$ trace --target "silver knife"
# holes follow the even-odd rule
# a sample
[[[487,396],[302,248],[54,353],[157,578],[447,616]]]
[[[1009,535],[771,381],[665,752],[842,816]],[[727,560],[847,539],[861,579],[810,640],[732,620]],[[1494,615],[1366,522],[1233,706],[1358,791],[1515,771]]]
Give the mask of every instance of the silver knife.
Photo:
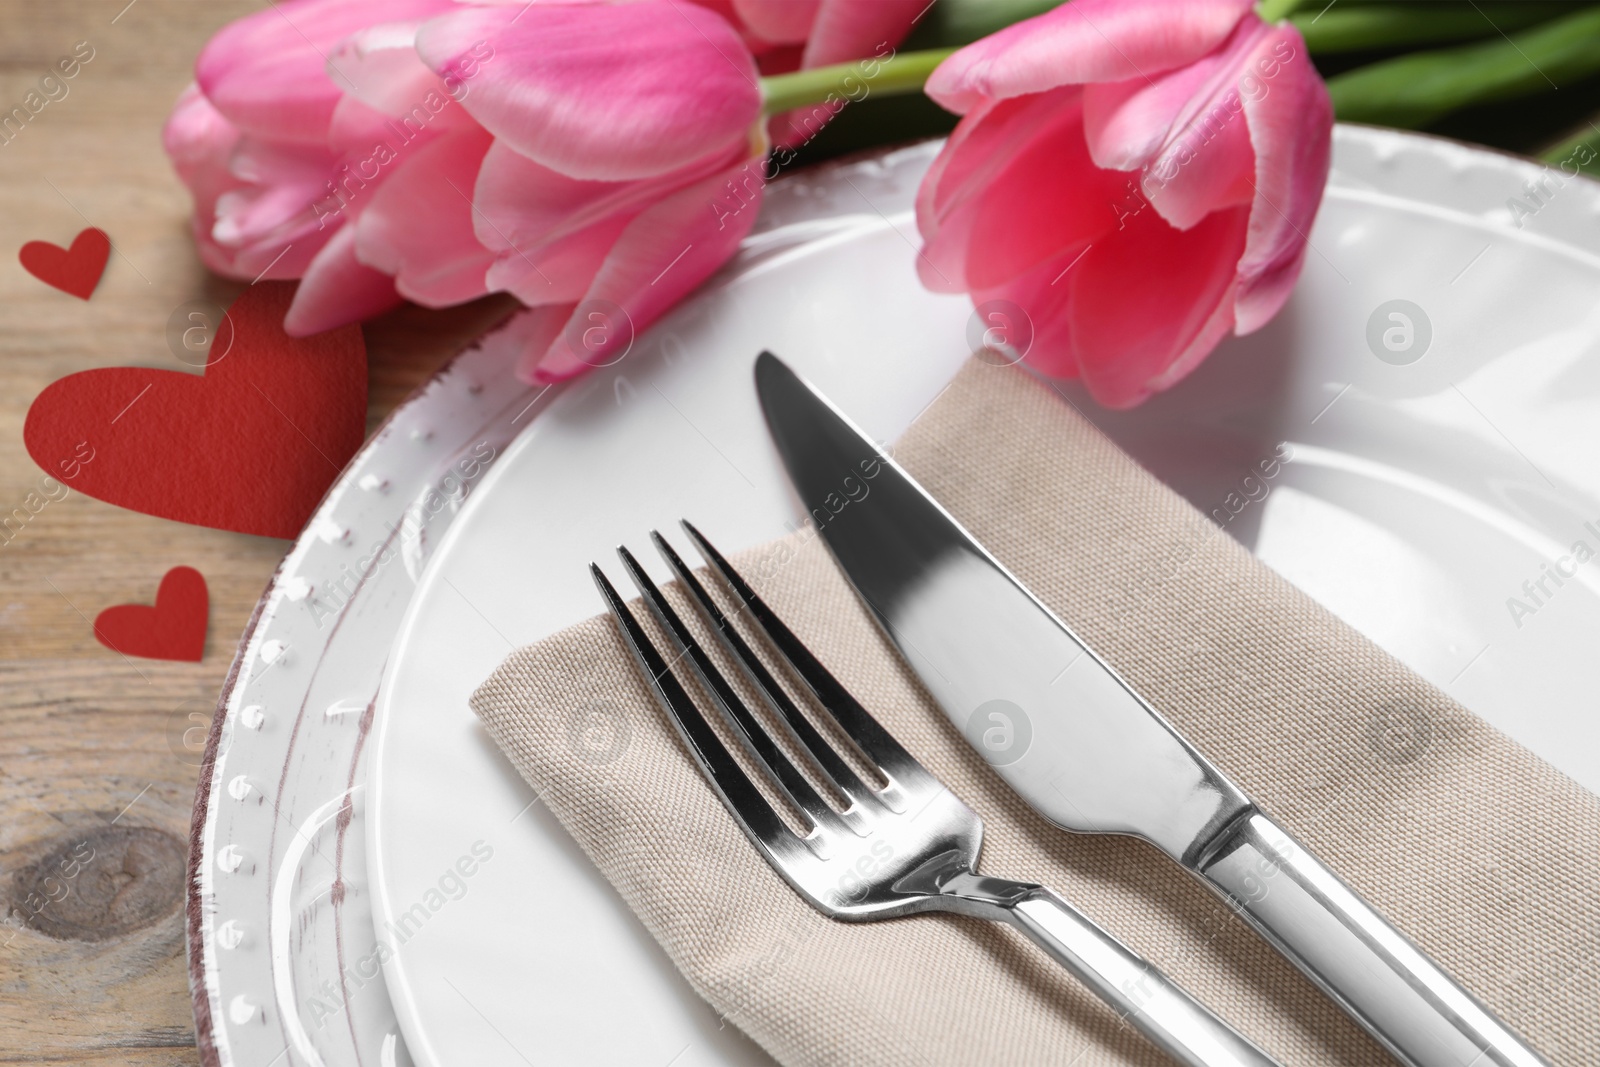
[[[1129,834],[1147,840],[1203,880],[1401,1061],[1417,1067],[1549,1067],[1548,1063],[1250,800],[993,557],[920,486],[818,392],[776,357],[764,351],[754,366],[757,391],[774,442],[801,500],[843,572],[941,708],[1014,789],[1048,820],[1072,832]]]

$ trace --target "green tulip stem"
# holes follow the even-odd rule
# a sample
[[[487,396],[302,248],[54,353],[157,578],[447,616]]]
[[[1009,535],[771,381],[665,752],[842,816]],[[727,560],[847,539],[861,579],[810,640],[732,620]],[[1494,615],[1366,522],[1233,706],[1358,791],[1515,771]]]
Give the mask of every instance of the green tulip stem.
[[[1301,4],[1301,0],[1262,0],[1256,6],[1258,16],[1265,22],[1272,23],[1280,21],[1290,16]]]
[[[809,105],[859,100],[871,95],[895,95],[920,92],[932,71],[957,49],[942,48],[891,55],[886,58],[871,57],[847,63],[761,78],[765,114],[774,115]]]

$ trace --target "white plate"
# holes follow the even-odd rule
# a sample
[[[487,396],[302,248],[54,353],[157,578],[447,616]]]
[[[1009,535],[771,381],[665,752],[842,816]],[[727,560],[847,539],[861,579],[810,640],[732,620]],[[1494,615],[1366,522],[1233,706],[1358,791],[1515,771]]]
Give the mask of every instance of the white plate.
[[[515,321],[465,350],[396,410],[347,467],[273,577],[243,637],[213,721],[197,789],[188,885],[188,954],[201,1060],[210,1067],[237,1064],[252,1067],[337,1064],[409,1065],[374,953],[375,941],[366,887],[364,788],[373,700],[391,642],[429,553],[495,456],[538,410],[534,394],[511,374],[519,348]]]
[[[910,197],[930,146],[797,185],[838,219],[759,237],[717,282],[640,340],[633,354],[558,397],[497,465],[447,534],[409,607],[382,686],[371,776],[368,846],[378,932],[391,943],[384,971],[410,1052],[420,1064],[746,1063],[760,1056],[698,1000],[474,722],[465,700],[508,651],[600,609],[583,564],[687,514],[732,550],[778,534],[796,517],[749,388],[749,360],[760,347],[775,348],[881,438],[897,435],[967,355],[967,304],[927,293],[916,283]],[[1506,604],[1581,539],[1600,550],[1600,470],[1600,370],[1592,295],[1600,285],[1600,195],[1591,183],[1570,181],[1518,229],[1506,204],[1540,168],[1523,161],[1417,136],[1342,126],[1336,133],[1335,171],[1294,301],[1267,331],[1223,346],[1188,382],[1132,413],[1106,413],[1065,392],[1134,454],[1292,580],[1456,697],[1590,787],[1600,787],[1600,737],[1593,708],[1600,667],[1586,649],[1600,620],[1600,561],[1587,563],[1516,620]],[[1292,459],[1268,479],[1245,480],[1285,440]],[[1405,348],[1404,321],[1388,319],[1392,300],[1410,301],[1411,348],[1391,352],[1381,338]]]

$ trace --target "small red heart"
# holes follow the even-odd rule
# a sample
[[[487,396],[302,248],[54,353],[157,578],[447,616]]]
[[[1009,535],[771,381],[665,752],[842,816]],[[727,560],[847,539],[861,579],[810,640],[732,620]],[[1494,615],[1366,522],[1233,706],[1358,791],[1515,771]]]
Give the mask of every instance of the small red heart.
[[[296,536],[364,437],[367,383],[365,349],[360,327],[350,326],[307,338],[289,338],[281,324],[294,292],[293,283],[261,282],[247,289],[226,312],[232,335],[219,327],[203,377],[179,371],[121,367],[83,371],[53,382],[32,403],[24,424],[24,440],[29,453],[45,472],[87,495],[137,511],[200,526],[284,538]]]
[[[28,272],[45,283],[87,301],[98,284],[109,258],[111,246],[108,236],[100,229],[91,227],[79,232],[69,250],[45,241],[29,241],[19,251],[19,261]]]
[[[94,625],[95,638],[103,645],[124,655],[155,659],[198,662],[202,660],[208,623],[209,601],[206,582],[200,572],[189,566],[177,566],[167,572],[160,583],[154,607],[141,604],[124,604],[106,608],[97,615]]]

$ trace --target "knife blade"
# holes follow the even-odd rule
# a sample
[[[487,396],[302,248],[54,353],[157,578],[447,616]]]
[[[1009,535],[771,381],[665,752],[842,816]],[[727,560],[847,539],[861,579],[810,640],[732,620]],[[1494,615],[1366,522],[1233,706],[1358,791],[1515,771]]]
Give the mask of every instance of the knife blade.
[[[1142,838],[1196,874],[1403,1062],[1419,1067],[1549,1067],[1545,1061],[1263,812],[957,522],[941,505],[830,402],[770,352],[762,352],[755,364],[756,391],[775,446],[811,522],[861,599],[943,711],[1014,790],[1052,823],[1075,832],[1128,834]]]

